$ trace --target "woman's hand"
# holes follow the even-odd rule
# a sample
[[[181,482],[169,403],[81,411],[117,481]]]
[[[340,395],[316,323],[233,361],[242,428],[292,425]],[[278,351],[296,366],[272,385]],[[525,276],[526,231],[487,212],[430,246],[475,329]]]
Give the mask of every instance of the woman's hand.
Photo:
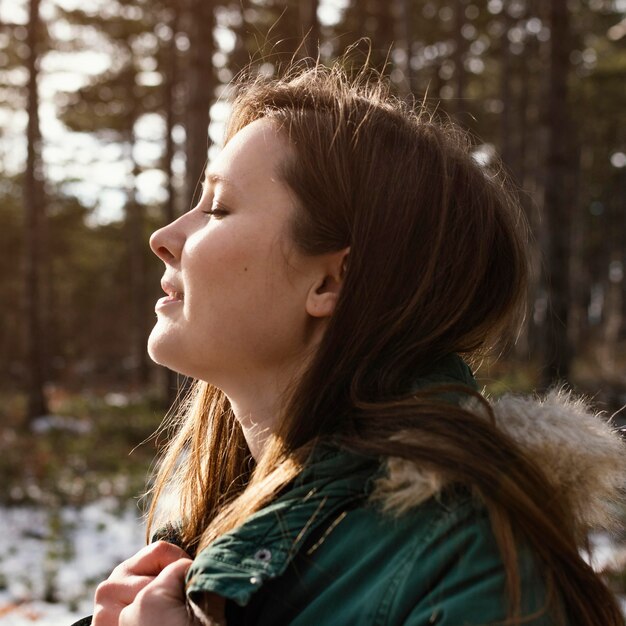
[[[192,561],[182,549],[172,544],[161,541],[149,545],[114,569],[109,578],[98,586],[95,596],[95,605],[93,626],[149,626],[155,624],[161,624],[169,626],[190,626],[195,622],[189,615],[185,604],[184,581],[185,575]]]

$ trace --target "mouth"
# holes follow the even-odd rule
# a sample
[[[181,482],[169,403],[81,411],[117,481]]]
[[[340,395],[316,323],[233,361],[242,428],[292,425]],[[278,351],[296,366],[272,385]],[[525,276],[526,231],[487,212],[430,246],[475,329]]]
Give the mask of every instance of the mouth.
[[[162,290],[168,295],[158,300],[155,308],[158,310],[166,306],[178,303],[183,302],[184,298],[183,291],[178,289],[177,287],[168,281],[162,280],[161,283]]]
[[[172,284],[164,280],[161,283],[162,290],[166,293],[169,298],[173,300],[178,300],[182,301],[184,298],[183,292],[179,290]]]

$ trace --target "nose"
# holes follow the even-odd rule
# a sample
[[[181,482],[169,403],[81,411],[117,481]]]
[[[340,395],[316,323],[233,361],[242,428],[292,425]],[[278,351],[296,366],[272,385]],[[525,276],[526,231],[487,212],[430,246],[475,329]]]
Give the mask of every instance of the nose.
[[[180,257],[184,238],[177,225],[178,220],[161,228],[154,232],[151,236],[149,242],[150,247],[154,253],[164,262],[171,265],[177,262]]]

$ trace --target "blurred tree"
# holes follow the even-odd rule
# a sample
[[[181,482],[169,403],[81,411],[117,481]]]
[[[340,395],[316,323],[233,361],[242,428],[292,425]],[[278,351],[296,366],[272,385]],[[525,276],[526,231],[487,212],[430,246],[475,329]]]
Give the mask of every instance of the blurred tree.
[[[0,283],[2,287],[2,302],[6,304],[0,307],[0,370],[0,381],[13,390],[27,388],[27,362],[25,358],[25,321],[22,306],[16,305],[24,301],[25,281],[24,273],[16,271],[16,259],[24,259],[25,253],[24,243],[25,237],[23,202],[23,182],[15,177],[3,176],[0,181],[0,247],[3,253],[0,257]]]
[[[465,103],[467,76],[465,64],[468,50],[468,39],[472,33],[472,27],[466,17],[467,0],[455,0],[450,8],[453,18],[453,51],[452,56],[453,68],[454,96],[451,102],[451,110],[459,122],[463,123],[463,113],[465,109]]]
[[[233,47],[228,56],[228,66],[231,71],[231,76],[236,76],[247,67],[251,59],[251,54],[254,47],[249,41],[254,38],[250,25],[248,24],[247,17],[251,12],[249,0],[240,0],[236,7],[231,13],[231,18],[230,25],[232,29],[234,37],[234,42]]]
[[[69,23],[71,35],[55,43],[56,50],[101,49],[109,52],[110,66],[78,89],[61,95],[57,101],[60,117],[72,131],[90,133],[101,145],[123,145],[122,160],[129,165],[126,181],[114,184],[126,195],[126,224],[97,225],[87,209],[67,196],[73,181],[57,187],[47,184],[51,241],[46,272],[51,272],[49,306],[53,324],[47,338],[52,355],[66,361],[68,373],[74,366],[89,370],[81,350],[94,353],[93,372],[117,367],[128,378],[129,356],[140,371],[152,306],[141,292],[156,284],[161,267],[146,248],[148,230],[172,219],[191,204],[208,155],[210,112],[222,117],[224,106],[216,101],[230,96],[229,80],[252,59],[251,71],[271,75],[293,58],[320,53],[322,61],[331,61],[362,36],[370,36],[371,46],[362,41],[349,63],[360,64],[369,53],[371,65],[384,69],[400,97],[423,99],[443,116],[450,115],[477,136],[477,158],[488,162],[499,150],[512,177],[525,191],[520,195],[533,230],[534,271],[528,324],[516,351],[520,359],[546,348],[553,358],[544,365],[544,383],[568,372],[578,375],[569,365],[573,351],[604,349],[602,361],[618,369],[626,306],[624,271],[624,144],[623,85],[626,73],[624,13],[610,0],[547,2],[536,0],[390,0],[350,0],[342,5],[310,0],[177,1],[173,0],[111,0],[97,10],[68,11],[55,4],[59,20]],[[10,37],[0,37],[0,81],[1,111],[26,109],[28,90],[18,68],[29,50],[26,27],[2,25]],[[149,206],[136,188],[144,173],[158,168],[164,173],[160,204]],[[17,204],[14,178],[0,186],[6,228],[14,233]],[[4,124],[0,138],[1,162],[12,163],[11,124]],[[2,310],[0,319],[25,330],[27,322]],[[15,335],[0,334],[1,346],[20,351]],[[152,143],[145,139],[146,119],[157,132]],[[69,297],[75,303],[73,311],[65,316]],[[89,286],[108,295],[88,295]],[[96,264],[108,265],[98,277]],[[21,236],[10,245],[27,244]],[[548,296],[555,316],[548,316]],[[147,142],[154,157],[145,157]],[[163,126],[153,125],[158,114]],[[146,380],[147,370],[136,381]]]
[[[569,157],[571,146],[569,140],[571,136],[567,89],[570,69],[569,58],[572,50],[569,11],[566,0],[550,0],[550,50],[549,83],[546,117],[548,143],[547,148],[545,198],[545,208],[547,243],[545,271],[548,294],[548,312],[543,380],[544,385],[548,386],[558,379],[568,379],[572,353],[568,332],[570,293],[570,243],[573,201],[571,194],[571,173],[572,163]]]
[[[125,283],[128,273],[128,250],[127,225],[123,222],[114,222],[104,225],[88,226],[85,221],[88,214],[84,206],[60,198],[57,211],[51,220],[50,230],[55,236],[53,251],[55,252],[54,275],[62,301],[80,303],[57,322],[63,342],[58,351],[61,358],[60,379],[76,390],[101,385],[105,388],[128,388],[136,372],[136,362],[129,358],[128,294]],[[151,273],[155,285],[159,283]],[[66,280],[69,274],[73,280]]]
[[[394,0],[392,6],[394,21],[394,28],[396,35],[396,45],[395,64],[398,72],[399,72],[397,81],[399,93],[405,98],[417,91],[415,76],[411,62],[414,32],[414,24],[413,13],[411,10],[411,2],[408,0]]]
[[[28,73],[27,98],[27,150],[26,167],[23,180],[25,224],[25,287],[26,309],[28,323],[26,328],[28,397],[27,417],[31,419],[47,413],[47,407],[44,390],[47,372],[47,366],[42,294],[42,270],[46,259],[45,248],[45,224],[46,214],[42,180],[41,147],[41,135],[39,123],[39,59],[42,36],[42,25],[39,13],[39,0],[30,0],[27,42],[28,50],[26,65]]]
[[[214,32],[215,24],[215,2],[211,0],[189,0],[186,18],[186,28],[189,38],[190,49],[186,77],[187,98],[185,107],[187,196],[189,207],[194,206],[199,198],[200,190],[199,181],[203,180],[208,156],[208,133],[210,108],[215,96],[216,81],[213,66],[213,56],[215,52]]]
[[[163,106],[165,122],[165,134],[162,167],[165,174],[167,196],[163,206],[163,220],[165,224],[172,222],[177,217],[176,202],[176,194],[173,165],[176,154],[176,146],[173,135],[179,116],[179,108],[177,100],[177,88],[180,82],[179,75],[179,55],[176,43],[176,36],[178,35],[181,17],[181,10],[175,1],[170,8],[166,23],[169,34],[161,53],[163,57],[160,64],[164,67],[163,92]]]

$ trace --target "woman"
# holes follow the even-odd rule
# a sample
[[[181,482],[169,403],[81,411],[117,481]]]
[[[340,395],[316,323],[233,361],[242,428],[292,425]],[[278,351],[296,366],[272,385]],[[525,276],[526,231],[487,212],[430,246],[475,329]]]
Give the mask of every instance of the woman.
[[[476,164],[465,136],[388,96],[382,81],[347,80],[339,69],[312,68],[275,81],[257,80],[244,86],[234,105],[224,149],[208,169],[202,198],[196,207],[152,236],[151,248],[165,263],[163,290],[148,348],[153,360],[198,380],[156,478],[149,526],[161,538],[118,567],[96,592],[94,626],[166,624],[397,624],[450,626],[496,624],[623,626],[616,600],[578,553],[589,528],[610,522],[610,502],[624,482],[623,444],[582,406],[554,393],[542,403],[513,397],[491,405],[479,394],[471,371],[459,355],[483,355],[514,322],[523,305],[527,277],[523,223],[517,204],[498,175]]]

